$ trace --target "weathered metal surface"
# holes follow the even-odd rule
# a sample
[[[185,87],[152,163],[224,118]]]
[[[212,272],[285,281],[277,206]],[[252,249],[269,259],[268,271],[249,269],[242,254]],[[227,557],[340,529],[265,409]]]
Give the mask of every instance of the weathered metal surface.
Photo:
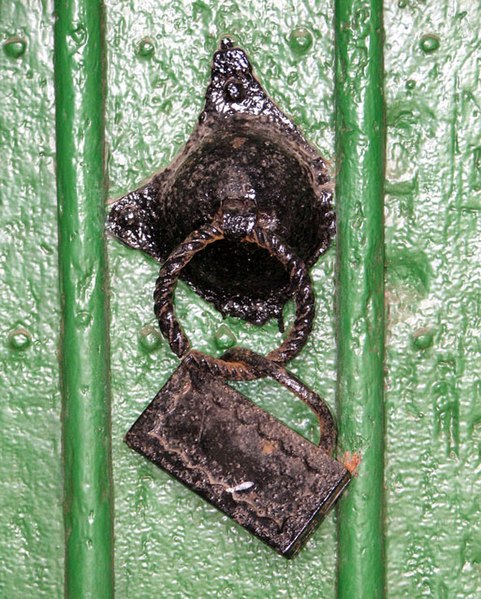
[[[333,504],[351,478],[342,464],[258,407],[219,378],[187,356],[166,384],[130,430],[126,437],[127,444],[168,472],[203,497],[284,556],[292,557]]]
[[[226,38],[214,55],[210,83],[206,92],[205,105],[197,125],[184,148],[171,165],[156,175],[146,184],[118,201],[110,212],[108,230],[129,246],[143,250],[158,260],[162,260],[193,231],[212,221],[222,202],[234,196],[247,198],[256,205],[260,223],[286,243],[310,266],[326,251],[334,231],[334,214],[331,203],[332,193],[326,162],[268,96],[254,76],[245,52]],[[213,303],[225,315],[239,316],[251,322],[262,324],[272,317],[280,318],[283,306],[292,291],[284,269],[262,249],[225,238],[221,243],[211,246],[188,265],[182,276],[202,296]]]
[[[297,355],[307,341],[312,328],[314,313],[314,299],[310,277],[306,266],[279,238],[257,224],[240,241],[247,244],[253,244],[268,251],[284,268],[288,275],[289,286],[296,302],[296,317],[280,347],[270,352],[268,358],[283,365]],[[225,227],[221,221],[225,219],[225,214],[220,216],[213,223],[191,233],[169,256],[162,266],[155,286],[154,297],[154,310],[159,322],[160,329],[167,340],[173,352],[179,357],[183,357],[191,347],[190,341],[183,330],[175,314],[173,302],[173,294],[177,281],[183,270],[198,253],[226,238]],[[248,380],[253,377],[243,369],[229,368],[228,363],[222,363],[224,377],[239,380]]]
[[[123,597],[181,596],[232,597],[333,596],[336,567],[335,516],[332,511],[295,561],[286,561],[216,509],[126,446],[122,438],[132,423],[132,415],[140,413],[177,366],[177,360],[161,337],[151,307],[152,282],[160,269],[156,263],[110,239],[112,299],[112,381],[114,386],[113,431],[116,519],[117,594]],[[291,16],[286,1],[272,7],[275,24],[262,34],[265,6],[251,1],[242,5],[242,20],[235,4],[173,2],[159,11],[159,3],[148,1],[141,3],[108,3],[109,56],[108,134],[111,197],[119,196],[158,168],[168,164],[185,143],[203,103],[202,91],[208,83],[205,60],[215,50],[222,31],[231,33],[247,50],[267,90],[318,146],[323,154],[332,157],[332,67],[329,63],[333,48],[331,7],[298,5]],[[176,313],[197,348],[218,356],[228,344],[237,341],[266,354],[283,340],[274,319],[262,327],[252,327],[239,319],[222,316],[181,282],[176,293]],[[335,380],[332,322],[334,279],[333,272],[334,254],[331,248],[314,269],[317,315],[314,334],[301,358],[292,363],[292,370],[327,396],[332,408]],[[315,417],[305,405],[272,381],[263,380],[240,384],[242,392],[309,439],[317,440],[318,429]],[[290,52],[289,35],[303,18],[312,25],[313,47],[304,53]],[[291,318],[292,309],[289,304],[285,311],[286,322]],[[142,51],[147,45],[154,50],[146,56]]]
[[[312,327],[314,308],[310,277],[306,266],[266,225],[248,197],[238,196],[236,184],[233,197],[224,197],[212,221],[193,232],[172,251],[160,270],[154,294],[156,315],[162,332],[175,353],[184,359],[172,377],[126,435],[126,443],[206,499],[285,557],[292,557],[334,503],[351,478],[344,465],[330,457],[335,445],[336,427],[328,408],[321,399],[281,366],[290,359],[305,345]],[[289,289],[295,293],[297,304],[296,319],[281,347],[264,357],[247,350],[232,350],[220,359],[191,350],[191,344],[174,313],[173,292],[182,272],[200,252],[224,240],[234,240],[238,243],[250,243],[265,249],[280,262],[289,275]],[[271,375],[314,409],[320,421],[321,443],[317,448],[227,385],[224,379],[247,380]]]

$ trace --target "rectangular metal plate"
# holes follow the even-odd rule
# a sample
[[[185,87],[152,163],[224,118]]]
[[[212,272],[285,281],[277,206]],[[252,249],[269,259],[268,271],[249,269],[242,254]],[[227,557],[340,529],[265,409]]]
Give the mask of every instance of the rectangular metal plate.
[[[314,445],[267,413],[220,379],[193,365],[182,363],[125,436],[127,444],[175,477],[284,556],[292,557],[333,504],[349,481],[350,474],[341,463],[331,458]]]

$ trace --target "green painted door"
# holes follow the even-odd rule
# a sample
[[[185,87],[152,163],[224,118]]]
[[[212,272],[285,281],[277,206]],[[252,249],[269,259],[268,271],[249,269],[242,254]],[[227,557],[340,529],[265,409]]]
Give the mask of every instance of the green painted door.
[[[373,0],[238,2],[123,0],[57,0],[0,2],[1,64],[0,138],[3,157],[0,179],[1,333],[0,596],[5,599],[56,597],[107,599],[136,599],[196,597],[269,598],[478,597],[481,590],[481,341],[481,256],[480,5],[466,0],[411,0],[387,1]],[[339,416],[340,451],[360,452],[360,475],[296,560],[286,561],[124,445],[125,431],[174,370],[176,361],[155,327],[151,296],[158,268],[151,260],[102,237],[106,199],[118,197],[169,162],[185,141],[201,108],[211,56],[223,34],[230,34],[246,49],[265,88],[332,162],[337,184],[338,235],[335,244],[313,269],[317,313],[314,333],[291,369],[324,396]],[[265,352],[281,338],[273,322],[259,329],[234,319],[223,320],[211,306],[180,285],[176,308],[197,348],[219,355],[233,340]],[[267,381],[241,384],[242,392],[313,441],[317,435],[315,418],[298,401]]]

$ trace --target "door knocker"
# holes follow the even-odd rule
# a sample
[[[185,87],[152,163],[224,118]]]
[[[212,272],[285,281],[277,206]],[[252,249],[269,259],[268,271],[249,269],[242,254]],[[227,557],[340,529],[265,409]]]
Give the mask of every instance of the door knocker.
[[[109,216],[107,230],[128,246],[142,250],[163,264],[155,287],[154,309],[162,333],[181,362],[174,374],[127,433],[126,443],[189,487],[283,555],[292,557],[343,491],[352,476],[343,464],[332,457],[336,440],[336,425],[325,402],[284,367],[301,350],[310,333],[314,316],[314,298],[308,269],[328,247],[334,231],[332,188],[325,161],[267,95],[253,75],[246,53],[225,38],[214,57],[204,109],[186,146],[173,162],[145,185],[114,203]],[[173,296],[179,276],[223,314],[236,316],[258,325],[273,317],[282,322],[282,307],[291,296],[296,304],[295,318],[281,346],[264,357],[247,349],[233,348],[218,359],[193,349],[175,314]],[[318,416],[321,436],[317,447],[256,406],[226,382],[251,379],[272,377],[306,403]]]

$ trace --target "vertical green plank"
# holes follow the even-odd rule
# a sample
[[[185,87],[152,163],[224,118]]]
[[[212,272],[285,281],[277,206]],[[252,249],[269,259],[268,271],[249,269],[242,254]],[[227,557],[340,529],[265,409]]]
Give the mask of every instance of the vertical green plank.
[[[55,64],[59,251],[59,269],[62,311],[61,368],[64,414],[64,453],[66,560],[65,585],[67,598],[107,598],[113,595],[112,538],[112,502],[110,448],[110,429],[106,297],[106,268],[103,235],[105,197],[103,115],[104,101],[103,60],[103,18],[101,1],[59,0],[55,3],[56,14],[55,37]]]
[[[479,33],[481,2],[443,0],[434,3],[402,2],[386,4],[385,23],[390,49],[386,56],[386,90],[388,135],[386,176],[386,295],[389,300],[386,405],[387,588],[390,597],[449,598],[477,599],[481,588],[481,219],[481,41]]]
[[[340,546],[339,550],[338,597],[348,599],[374,599],[384,595],[383,512],[383,388],[384,310],[383,281],[384,271],[383,216],[384,141],[382,0],[336,0],[335,17],[336,37],[337,159],[338,273],[338,398],[340,409],[340,443],[343,450],[361,453],[362,459],[358,476],[352,483],[346,497],[341,502],[339,513]]]
[[[113,240],[109,244],[109,263],[111,267],[113,432],[113,445],[116,515],[116,588],[119,598],[149,599],[160,596],[172,599],[189,597],[222,598],[333,597],[335,593],[336,547],[335,513],[331,513],[295,560],[286,561],[210,505],[130,449],[122,441],[127,430],[175,369],[177,360],[160,335],[153,311],[152,293],[159,265]],[[332,26],[332,4],[323,0],[301,3],[294,0],[227,2],[184,0],[160,3],[156,0],[110,0],[107,7],[108,73],[107,129],[110,152],[109,163],[110,197],[125,193],[162,166],[166,166],[185,141],[201,109],[213,54],[222,35],[231,35],[245,48],[263,85],[283,110],[290,114],[325,156],[332,157],[334,124],[333,89],[334,32]],[[289,367],[334,405],[335,389],[334,284],[335,247],[313,269],[317,311],[315,327],[306,349]],[[199,349],[220,355],[226,326],[239,342],[263,352],[277,345],[281,337],[274,321],[260,328],[232,318],[227,319],[181,284],[175,298],[178,316]],[[298,399],[265,380],[242,385],[243,393],[310,438],[318,434],[316,420]]]
[[[20,2],[0,2],[0,146],[1,150],[0,183],[0,367],[0,597],[7,599],[30,597],[37,599],[58,599],[62,596],[63,564],[61,437],[61,410],[57,354],[59,312],[57,285],[57,243],[55,186],[54,97],[52,54],[53,38],[53,17],[49,4],[31,0]]]

